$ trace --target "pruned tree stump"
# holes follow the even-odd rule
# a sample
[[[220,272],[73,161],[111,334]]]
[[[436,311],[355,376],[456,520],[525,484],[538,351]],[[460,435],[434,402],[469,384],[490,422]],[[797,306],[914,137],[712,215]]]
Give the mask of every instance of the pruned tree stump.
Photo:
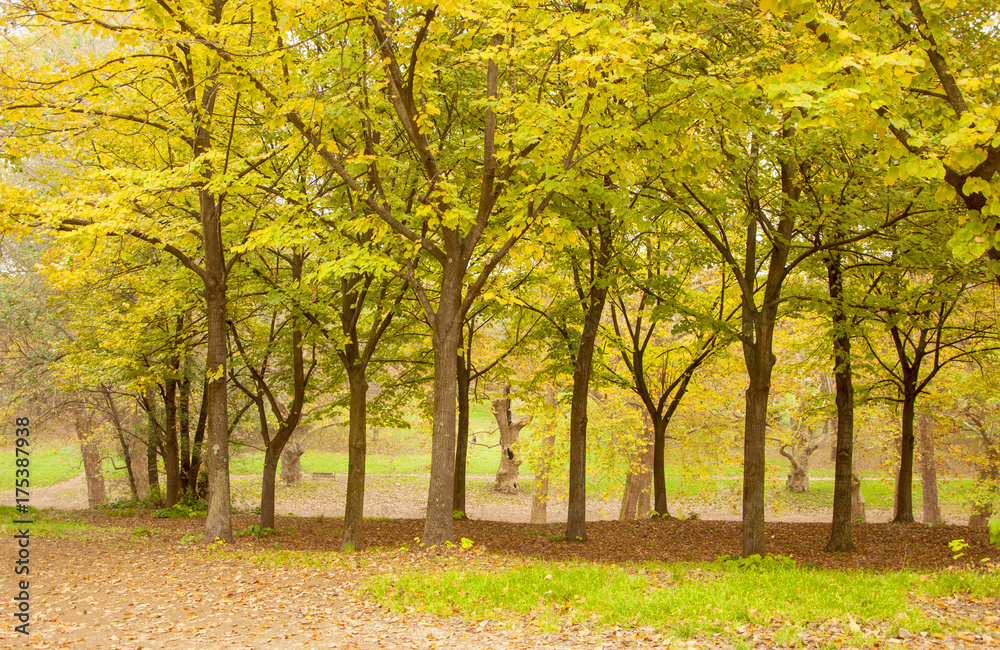
[[[294,486],[302,483],[301,457],[305,450],[304,446],[296,439],[292,439],[287,443],[282,451],[280,458],[281,462],[281,478],[283,483],[287,486]]]

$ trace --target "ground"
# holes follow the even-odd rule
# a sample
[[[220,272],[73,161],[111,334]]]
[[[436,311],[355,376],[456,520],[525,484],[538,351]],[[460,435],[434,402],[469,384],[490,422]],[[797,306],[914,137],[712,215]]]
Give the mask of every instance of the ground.
[[[64,648],[477,648],[770,647],[781,620],[751,622],[727,634],[699,634],[678,640],[650,627],[590,629],[586,624],[543,630],[528,616],[506,616],[501,620],[472,620],[455,615],[444,618],[386,609],[358,584],[370,575],[403,565],[432,572],[450,566],[494,570],[533,558],[560,560],[576,558],[615,563],[651,560],[709,560],[740,551],[741,523],[732,521],[664,519],[629,522],[598,521],[588,524],[588,543],[562,540],[563,526],[475,520],[455,522],[455,540],[473,539],[474,549],[406,550],[423,531],[420,519],[378,519],[365,522],[365,554],[338,554],[340,519],[323,516],[277,518],[278,534],[257,538],[249,534],[257,518],[250,514],[234,515],[234,529],[241,532],[234,548],[208,549],[196,540],[205,526],[202,519],[155,519],[149,511],[81,511],[55,513],[56,518],[93,526],[58,537],[35,537],[31,543],[31,637],[15,634],[9,622],[0,628],[0,647]],[[856,551],[840,554],[823,553],[830,525],[816,522],[772,522],[767,525],[768,551],[794,558],[800,565],[885,570],[903,567],[930,570],[956,564],[949,542],[960,537],[971,545],[965,550],[967,558],[998,557],[985,532],[958,526],[856,524]],[[958,596],[921,602],[928,616],[950,621],[956,627],[944,635],[911,635],[890,626],[863,628],[869,647],[1000,647],[1000,614],[994,599]],[[796,647],[828,647],[857,622],[834,619],[812,623]],[[288,557],[326,558],[320,564],[290,561],[277,565],[259,560],[265,552],[303,551]],[[0,539],[3,557],[15,558],[14,540],[7,534]],[[12,571],[4,586],[10,594],[14,588]]]

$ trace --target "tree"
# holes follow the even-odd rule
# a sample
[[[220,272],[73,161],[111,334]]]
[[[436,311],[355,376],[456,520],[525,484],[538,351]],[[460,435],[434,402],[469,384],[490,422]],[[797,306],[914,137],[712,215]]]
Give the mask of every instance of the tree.
[[[433,545],[452,539],[457,361],[464,318],[478,298],[488,278],[524,233],[538,222],[556,192],[561,177],[589,152],[580,148],[593,88],[555,88],[557,75],[534,75],[533,66],[569,71],[584,78],[600,78],[602,69],[615,61],[596,61],[585,50],[573,51],[572,42],[550,43],[537,36],[570,28],[576,34],[593,31],[622,45],[604,50],[620,60],[633,56],[627,30],[614,29],[604,15],[548,13],[539,9],[505,22],[516,8],[493,4],[421,8],[406,17],[390,6],[370,13],[365,7],[345,6],[328,33],[332,52],[301,63],[301,70],[318,69],[324,80],[346,60],[361,92],[337,94],[324,91],[322,112],[315,101],[304,107],[298,99],[300,72],[285,67],[280,89],[243,67],[239,70],[272,106],[272,111],[301,133],[307,143],[345,185],[361,199],[380,227],[389,230],[411,254],[400,261],[399,275],[411,285],[430,327],[434,359],[434,395],[431,475],[424,542]],[[400,196],[378,181],[384,167],[397,165],[402,154],[421,175],[414,190]],[[357,155],[378,132],[380,143],[364,169],[356,169]],[[323,118],[360,113],[378,119],[372,128],[342,118],[326,124]],[[376,73],[387,92],[371,93]],[[559,98],[555,116],[549,103],[559,90],[568,94]],[[285,36],[272,25],[275,41],[283,48]],[[380,72],[373,66],[368,47],[378,54]],[[363,175],[376,190],[365,192]],[[225,54],[227,63],[240,65],[233,55]]]
[[[620,376],[619,382],[634,391],[643,405],[652,428],[653,509],[660,517],[669,516],[666,497],[664,456],[667,427],[686,393],[694,374],[732,335],[724,330],[735,312],[726,304],[727,278],[725,266],[717,283],[709,270],[699,267],[694,260],[704,254],[683,234],[669,232],[670,226],[658,225],[666,231],[649,237],[637,237],[629,244],[633,254],[621,256],[628,280],[614,283],[611,301],[611,318],[616,342],[629,377]]]
[[[901,446],[894,521],[912,523],[912,478],[915,443],[914,428],[917,399],[946,364],[971,355],[976,339],[982,339],[986,329],[974,319],[958,319],[959,307],[968,291],[969,269],[944,266],[919,268],[919,252],[911,248],[903,257],[915,265],[907,269],[895,265],[899,251],[895,251],[870,294],[872,313],[888,331],[893,355],[889,357],[870,334],[864,339],[868,349],[897,391],[901,412]]]

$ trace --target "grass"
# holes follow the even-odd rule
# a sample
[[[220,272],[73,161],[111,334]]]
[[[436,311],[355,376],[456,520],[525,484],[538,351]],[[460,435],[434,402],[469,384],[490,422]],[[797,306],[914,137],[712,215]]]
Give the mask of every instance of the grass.
[[[68,521],[62,518],[63,513],[46,510],[40,511],[30,507],[28,513],[20,513],[12,506],[0,506],[0,535],[8,537],[14,534],[20,529],[28,526],[31,537],[52,537],[59,538],[68,536],[79,537],[98,529],[90,525],[73,521]],[[10,522],[16,519],[34,521],[29,525],[16,525]]]
[[[79,446],[74,444],[59,444],[44,443],[29,446],[30,474],[31,487],[46,487],[73,478],[83,471]],[[15,449],[11,447],[0,451],[0,491],[13,492],[15,485]]]
[[[610,566],[601,564],[532,562],[508,569],[407,572],[370,578],[364,586],[376,600],[398,610],[413,608],[444,617],[457,612],[470,619],[502,619],[512,613],[531,617],[548,630],[589,621],[599,626],[655,626],[682,637],[702,632],[725,632],[747,623],[767,625],[773,618],[779,619],[777,644],[792,641],[807,622],[833,619],[884,622],[916,632],[938,632],[941,624],[923,616],[907,596],[909,592],[934,596],[968,593],[979,598],[1000,593],[1000,571],[986,573],[949,571],[923,576],[908,571],[878,574],[854,571],[774,568],[762,571],[721,571],[717,565],[665,564]]]

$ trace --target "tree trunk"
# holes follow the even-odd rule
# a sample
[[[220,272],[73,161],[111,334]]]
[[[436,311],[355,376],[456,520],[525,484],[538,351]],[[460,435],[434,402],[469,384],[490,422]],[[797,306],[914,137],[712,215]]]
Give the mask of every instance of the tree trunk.
[[[908,383],[904,390],[901,425],[901,455],[896,494],[896,512],[893,522],[900,523],[913,523],[912,479],[914,447],[914,407],[916,396],[915,392]]]
[[[225,269],[221,238],[221,226],[210,193],[201,191],[203,221],[202,226],[205,254],[206,278],[205,296],[207,312],[207,344],[206,365],[208,378],[207,387],[207,443],[208,507],[205,526],[205,539],[208,543],[220,538],[227,543],[233,543],[229,465],[229,443],[228,420],[226,302]]]
[[[121,429],[117,428],[117,433],[122,452],[122,456],[125,462],[131,495],[134,501],[138,501],[140,498],[135,474],[133,470],[132,459],[132,454],[126,439]]]
[[[803,493],[808,491],[809,487],[809,455],[808,450],[794,450],[786,453],[784,445],[779,452],[788,459],[791,466],[790,471],[786,479],[786,489],[791,492]]]
[[[177,380],[172,377],[166,380],[165,387],[165,410],[164,427],[165,431],[163,445],[164,467],[166,478],[166,507],[171,507],[179,501],[180,486],[178,441],[177,436],[177,405],[176,400]]]
[[[280,456],[276,449],[269,444],[265,449],[265,456],[262,475],[262,480],[259,525],[260,530],[275,529],[275,502],[277,467]]]
[[[862,492],[860,478],[857,474],[852,474],[851,481],[851,511],[852,519],[857,521],[866,522],[866,507]],[[833,549],[828,546],[827,551],[844,551],[853,549],[853,544],[850,538],[847,540],[852,543],[849,548],[845,548]]]
[[[350,411],[348,445],[349,449],[349,460],[345,515],[341,543],[341,551],[359,550],[362,538],[363,515],[366,469],[367,439],[367,395],[368,385],[363,369],[356,365],[348,373],[350,393]]]
[[[94,508],[106,502],[106,492],[99,444],[93,433],[93,413],[80,406],[75,412],[75,426],[77,437],[80,441],[87,484],[88,504],[89,508]]]
[[[460,274],[455,262],[445,265],[438,311],[434,320],[435,325],[432,337],[434,356],[434,385],[431,471],[423,543],[429,546],[440,545],[453,540],[454,468],[456,441],[457,358],[461,340],[462,314],[460,313],[461,285],[464,269]]]
[[[264,478],[262,493],[260,529],[275,528],[274,511],[274,501],[276,482],[276,465],[285,447],[299,423],[305,398],[306,382],[302,344],[302,333],[298,326],[297,319],[294,315],[291,319],[292,332],[291,341],[292,390],[293,394],[291,408],[287,409],[272,394],[268,393],[272,408],[278,420],[278,427],[272,439],[265,438],[267,446],[265,457]],[[291,257],[292,277],[297,284],[301,278],[302,258],[301,252],[293,252]],[[262,418],[262,432],[266,432],[266,418]],[[266,384],[258,378],[259,388],[265,388]]]
[[[138,407],[133,407],[130,416],[132,436],[129,446],[130,464],[135,478],[137,498],[143,500],[149,498],[149,489],[148,476],[145,470],[145,457],[146,447],[145,442],[139,434],[143,429],[142,419]]]
[[[287,486],[291,487],[301,484],[302,480],[301,457],[305,451],[305,447],[298,439],[293,437],[286,444],[280,455],[281,477],[282,482]]]
[[[764,533],[764,501],[765,457],[767,405],[769,394],[771,371],[774,361],[769,348],[761,352],[761,364],[750,373],[750,380],[746,395],[742,516],[743,522],[743,558],[756,554],[762,556],[766,553],[766,545]]]
[[[645,440],[635,457],[630,459],[630,469],[627,475],[619,520],[632,520],[638,517],[645,517],[650,509],[650,487],[652,474],[650,466],[653,460],[654,432],[650,423],[648,413],[644,412],[644,419],[647,423],[645,430]]]
[[[157,507],[162,504],[162,496],[159,486],[158,474],[157,451],[159,443],[159,429],[156,418],[156,409],[155,394],[151,388],[147,387],[146,392],[146,402],[148,406],[148,429],[146,451],[146,466],[148,482],[148,493],[151,504]]]
[[[520,430],[530,421],[531,417],[514,419],[511,412],[510,385],[506,384],[501,397],[492,401],[494,416],[498,424],[500,435],[500,461],[496,476],[494,490],[500,492],[508,494],[517,494],[520,490],[518,483],[519,467],[522,462],[517,456],[516,449]]]
[[[542,440],[542,451],[541,456],[536,462],[530,522],[534,524],[547,524],[547,507],[549,487],[549,478],[555,443],[555,435],[550,435]],[[556,405],[556,398],[554,390],[550,384],[547,389],[545,398],[546,404],[554,409]]]
[[[595,284],[591,287],[589,305],[575,361],[570,423],[570,451],[568,516],[566,532],[566,540],[586,541],[586,460],[587,412],[593,357],[600,320],[605,304],[607,288],[597,284],[601,279],[595,277]],[[603,263],[598,262],[598,268],[603,270]]]
[[[466,482],[470,413],[469,393],[471,381],[470,367],[465,355],[472,353],[470,345],[463,354],[457,357],[458,424],[455,463],[455,470],[453,504],[453,509],[463,519],[467,519],[466,504]]]
[[[985,438],[983,442],[986,447],[986,465],[979,470],[979,483],[993,486],[988,494],[995,494],[1000,485],[1000,454],[995,447],[991,446]],[[968,524],[969,528],[986,528],[993,513],[992,501],[987,501],[974,508],[973,514],[969,518]]]
[[[202,453],[207,423],[207,398],[208,394],[207,387],[207,380],[202,385],[202,398],[199,413],[199,417],[191,447],[191,464],[189,476],[189,484],[191,488],[198,496],[207,498],[207,492],[203,494],[200,485],[204,476],[202,464]]]
[[[854,393],[850,335],[847,329],[848,320],[844,310],[843,283],[840,253],[832,253],[827,262],[829,293],[833,307],[832,317],[834,334],[833,351],[837,434],[835,448],[835,478],[831,535],[826,548],[827,552],[841,552],[853,550],[852,521],[857,518],[855,501],[853,497],[853,449]],[[864,520],[864,504],[861,500],[861,519]],[[860,501],[860,481],[857,495]]]
[[[652,510],[652,481],[653,447],[651,435],[640,463],[643,470],[640,476],[640,487],[637,516],[642,517],[648,517]],[[664,512],[661,516],[670,517],[669,512]]]
[[[101,389],[107,402],[111,418],[122,452],[122,457],[124,460],[128,478],[130,490],[133,500],[139,501],[140,498],[135,473],[133,469],[132,456],[131,450],[125,434],[124,425],[122,421],[120,413],[115,402],[114,398],[109,389],[102,384]]]
[[[933,437],[933,418],[928,412],[921,412],[918,419],[921,452],[920,457],[922,484],[923,508],[923,524],[938,524],[943,523],[939,506],[936,464]]]
[[[182,365],[182,376],[179,382],[178,399],[178,423],[180,466],[180,491],[185,494],[194,492],[194,480],[191,474],[190,410],[190,392],[189,361],[185,355]]]

